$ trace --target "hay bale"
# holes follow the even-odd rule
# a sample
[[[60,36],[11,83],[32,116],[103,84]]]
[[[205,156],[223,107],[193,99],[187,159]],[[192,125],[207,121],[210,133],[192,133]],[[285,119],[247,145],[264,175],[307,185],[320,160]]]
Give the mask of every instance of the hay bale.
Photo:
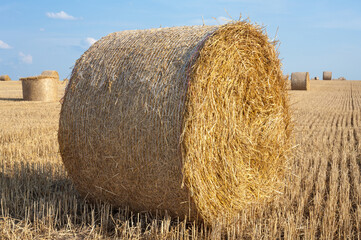
[[[307,72],[295,72],[291,74],[291,89],[294,90],[309,90],[310,88],[310,84],[309,73]]]
[[[62,159],[65,167],[80,193],[90,199],[98,199],[109,202],[117,206],[128,206],[134,211],[166,211],[172,216],[181,218],[186,215],[192,219],[200,217],[209,222],[222,217],[229,219],[251,204],[268,201],[282,189],[282,181],[287,152],[290,148],[290,120],[288,98],[285,81],[279,81],[282,77],[281,64],[274,46],[260,27],[246,22],[239,22],[220,26],[196,26],[127,31],[112,33],[92,45],[76,62],[64,98],[61,111],[58,137]]]
[[[7,75],[1,75],[0,77],[0,81],[11,81],[11,78]]]
[[[55,78],[58,80],[59,80],[59,75],[57,71],[53,70],[46,70],[42,72],[41,75],[42,76],[46,76],[50,77]]]
[[[344,77],[339,77],[338,80],[345,81],[347,79]]]
[[[23,99],[26,101],[42,101],[46,102],[57,101],[58,99],[58,79],[46,76],[44,76],[40,75],[40,76],[33,77],[19,78],[22,82]]]
[[[323,74],[323,80],[331,80],[332,78],[332,72],[328,71],[324,71]]]
[[[63,85],[67,85],[69,81],[70,80],[66,78],[64,79],[63,79],[62,83]]]

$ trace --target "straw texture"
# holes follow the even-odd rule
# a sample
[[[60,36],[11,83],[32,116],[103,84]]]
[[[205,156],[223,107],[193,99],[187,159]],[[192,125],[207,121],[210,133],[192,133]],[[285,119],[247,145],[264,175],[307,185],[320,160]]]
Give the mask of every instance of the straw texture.
[[[110,202],[117,206],[128,206],[135,211],[166,211],[173,217],[203,218],[207,223],[220,218],[232,219],[242,209],[250,204],[270,200],[282,187],[282,181],[287,152],[290,146],[290,117],[288,111],[288,100],[285,81],[280,81],[282,74],[278,52],[260,27],[246,22],[237,22],[221,26],[206,26],[180,27],[119,32],[110,34],[93,44],[75,64],[70,81],[67,87],[60,115],[59,138],[60,151],[65,166],[80,193],[91,199],[98,199]]]
[[[0,77],[0,81],[11,81],[11,78],[7,75],[1,75]]]
[[[57,101],[58,99],[58,79],[40,75],[40,76],[33,77],[19,78],[22,82],[23,99],[26,101],[42,101],[46,102]]]
[[[324,71],[323,74],[323,80],[331,80],[332,78],[332,72],[328,71]]]
[[[310,88],[310,84],[309,73],[307,72],[295,72],[291,74],[291,90],[309,90]]]
[[[41,75],[41,76],[45,76],[55,78],[58,80],[59,80],[59,75],[57,71],[53,70],[46,70],[42,72]]]

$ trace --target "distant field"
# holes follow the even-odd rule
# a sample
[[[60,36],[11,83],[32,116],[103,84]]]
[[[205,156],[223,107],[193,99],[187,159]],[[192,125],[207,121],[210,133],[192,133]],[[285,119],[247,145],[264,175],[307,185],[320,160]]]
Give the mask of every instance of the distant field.
[[[216,226],[207,229],[195,224],[160,218],[146,213],[132,214],[126,209],[114,209],[109,205],[100,203],[94,204],[87,203],[78,196],[62,165],[58,151],[57,134],[59,113],[61,106],[60,102],[47,103],[22,101],[21,82],[0,82],[0,239],[103,239],[110,238],[133,239],[187,239],[220,238],[222,233]],[[227,228],[229,239],[273,239],[277,238],[294,239],[336,239],[361,239],[361,81],[311,81],[311,91],[289,91],[295,127],[295,144],[294,155],[290,160],[291,173],[287,177],[283,195],[268,206],[255,206],[241,213],[239,222]],[[64,92],[64,85],[59,85],[59,101]]]

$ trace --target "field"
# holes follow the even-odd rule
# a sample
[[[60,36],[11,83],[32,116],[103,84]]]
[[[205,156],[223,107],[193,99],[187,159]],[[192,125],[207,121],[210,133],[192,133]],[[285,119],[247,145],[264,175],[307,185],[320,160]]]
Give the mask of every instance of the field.
[[[59,112],[61,106],[60,102],[51,103],[29,102],[22,101],[21,85],[17,82],[0,82],[0,239],[107,239],[111,238],[126,239],[216,239],[223,237],[230,239],[273,239],[277,238],[292,239],[361,239],[361,81],[311,81],[311,91],[289,91],[292,107],[294,126],[294,154],[289,160],[290,173],[285,180],[284,194],[268,205],[253,206],[241,213],[238,222],[221,231],[218,224],[208,227],[175,219],[163,218],[145,213],[132,213],[127,209],[115,209],[111,206],[103,203],[90,203],[79,197],[64,169],[58,152],[57,133]],[[65,86],[60,86],[59,95],[63,94]]]

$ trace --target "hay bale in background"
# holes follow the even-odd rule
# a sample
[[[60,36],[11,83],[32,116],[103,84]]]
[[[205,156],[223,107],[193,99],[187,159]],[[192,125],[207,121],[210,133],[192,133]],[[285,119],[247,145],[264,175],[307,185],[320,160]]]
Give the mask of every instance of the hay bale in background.
[[[63,85],[67,85],[69,81],[70,80],[66,78],[64,79],[63,79],[62,83]]]
[[[319,80],[319,77],[315,77],[311,80]]]
[[[65,95],[61,111],[58,137],[62,159],[65,167],[80,193],[91,199],[100,199],[118,206],[128,206],[134,211],[166,211],[172,216],[182,218],[186,215],[193,219],[199,216],[209,222],[221,217],[233,218],[242,209],[252,203],[268,201],[282,189],[282,181],[287,152],[290,148],[290,119],[286,85],[282,78],[281,64],[274,46],[263,32],[261,27],[245,22],[238,22],[221,26],[196,26],[127,31],[112,33],[93,44],[76,62]]]
[[[294,90],[309,90],[310,88],[310,84],[309,73],[307,72],[295,72],[291,74],[291,89]]]
[[[27,101],[42,101],[46,102],[57,101],[58,99],[58,79],[46,76],[44,76],[40,75],[40,76],[33,77],[19,78],[22,82],[23,99]]]
[[[339,77],[338,80],[346,81],[345,80],[347,79],[344,77]]]
[[[283,80],[286,84],[286,88],[287,90],[291,90],[291,82],[289,78],[289,74],[285,75],[283,75]]]
[[[11,81],[11,78],[7,75],[1,75],[0,77],[0,81]]]
[[[46,76],[50,77],[55,78],[58,80],[59,80],[59,75],[57,71],[53,70],[45,70],[47,71],[43,71],[41,74],[41,76]]]
[[[331,80],[332,78],[332,72],[328,71],[324,71],[323,74],[323,80]]]

